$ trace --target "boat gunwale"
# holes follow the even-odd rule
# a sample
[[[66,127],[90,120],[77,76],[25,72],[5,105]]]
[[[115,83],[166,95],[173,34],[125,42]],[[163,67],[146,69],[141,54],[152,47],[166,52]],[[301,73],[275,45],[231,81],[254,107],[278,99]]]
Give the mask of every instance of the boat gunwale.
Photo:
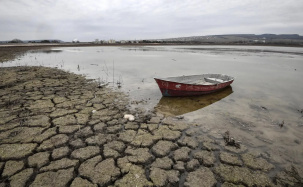
[[[231,76],[224,74],[212,74],[208,73],[210,74],[202,74],[196,75],[192,75],[184,76],[186,75],[181,76],[169,77],[164,78],[160,78],[152,77],[156,80],[159,80],[173,83],[180,84],[190,85],[203,86],[210,86],[222,84],[227,83],[231,81],[234,81],[235,78]],[[186,83],[178,82],[169,80],[165,80],[165,79],[174,78],[185,77],[198,76],[202,76],[204,75],[215,75],[226,76],[231,78],[226,81],[219,83],[203,84]]]

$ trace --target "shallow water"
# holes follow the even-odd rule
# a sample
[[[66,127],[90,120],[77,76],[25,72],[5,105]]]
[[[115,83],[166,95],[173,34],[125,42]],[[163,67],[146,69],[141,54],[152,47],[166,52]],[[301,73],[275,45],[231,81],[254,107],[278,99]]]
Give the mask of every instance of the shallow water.
[[[303,86],[302,82],[303,74],[303,48],[283,47],[228,46],[151,46],[139,47],[129,46],[127,47],[100,47],[56,48],[50,50],[29,52],[22,57],[11,62],[0,64],[0,66],[38,65],[54,67],[85,75],[89,78],[97,79],[101,82],[109,82],[110,86],[118,87],[118,82],[121,86],[121,90],[129,94],[131,99],[136,101],[133,107],[139,106],[148,109],[155,109],[167,115],[182,115],[188,120],[194,123],[200,124],[203,129],[207,129],[207,133],[217,138],[221,138],[221,134],[227,130],[244,144],[254,148],[258,151],[264,152],[277,162],[282,164],[291,162],[303,166],[303,112],[300,112],[303,108]],[[201,74],[203,73],[221,73],[235,77],[234,83],[226,89],[214,94],[196,97],[178,98],[163,98],[153,78],[186,75]]]

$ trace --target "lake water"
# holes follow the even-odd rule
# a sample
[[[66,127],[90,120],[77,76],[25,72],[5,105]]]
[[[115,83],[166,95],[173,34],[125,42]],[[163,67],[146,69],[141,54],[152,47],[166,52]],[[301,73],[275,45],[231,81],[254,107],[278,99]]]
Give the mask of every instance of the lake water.
[[[227,130],[243,144],[264,154],[279,164],[292,163],[303,166],[303,48],[287,47],[226,46],[126,46],[124,47],[84,47],[54,48],[50,50],[43,50],[30,52],[16,60],[2,64],[0,66],[27,66],[36,65],[55,67],[76,73],[85,75],[89,78],[96,79],[100,81],[109,82],[109,86],[116,87],[121,84],[121,91],[127,93],[133,102],[132,107],[143,107],[149,110],[155,109],[166,115],[182,115],[185,119],[198,124],[202,131],[215,138],[222,138],[222,134]],[[163,98],[153,77],[164,77],[186,75],[202,74],[205,73],[221,73],[236,77],[231,87],[214,94],[196,97],[178,98]]]

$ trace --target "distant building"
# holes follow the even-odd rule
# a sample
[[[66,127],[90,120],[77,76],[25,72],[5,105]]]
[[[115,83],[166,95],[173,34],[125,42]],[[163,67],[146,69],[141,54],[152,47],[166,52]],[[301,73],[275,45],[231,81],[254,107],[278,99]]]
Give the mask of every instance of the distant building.
[[[74,43],[79,43],[79,40],[77,39],[75,39],[71,42]]]
[[[112,39],[108,40],[109,45],[110,44],[112,44],[116,43],[116,41]]]
[[[266,40],[252,40],[256,43],[266,43]]]

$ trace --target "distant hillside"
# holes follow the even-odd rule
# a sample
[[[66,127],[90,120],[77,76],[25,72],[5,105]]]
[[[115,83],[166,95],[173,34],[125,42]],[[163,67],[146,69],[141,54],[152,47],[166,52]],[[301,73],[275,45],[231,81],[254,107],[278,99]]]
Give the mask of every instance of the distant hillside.
[[[26,40],[12,39],[14,40],[6,41],[0,41],[0,43],[64,43],[64,41],[55,39],[51,39],[39,40]]]
[[[183,37],[175,38],[161,39],[156,41],[169,42],[176,42],[191,43],[195,43],[216,44],[223,44],[240,43],[238,44],[261,43],[282,44],[303,44],[303,36],[301,36],[297,34],[283,34],[279,35],[273,34],[263,34],[259,35],[251,34],[232,34],[228,35],[215,35],[199,36]]]

